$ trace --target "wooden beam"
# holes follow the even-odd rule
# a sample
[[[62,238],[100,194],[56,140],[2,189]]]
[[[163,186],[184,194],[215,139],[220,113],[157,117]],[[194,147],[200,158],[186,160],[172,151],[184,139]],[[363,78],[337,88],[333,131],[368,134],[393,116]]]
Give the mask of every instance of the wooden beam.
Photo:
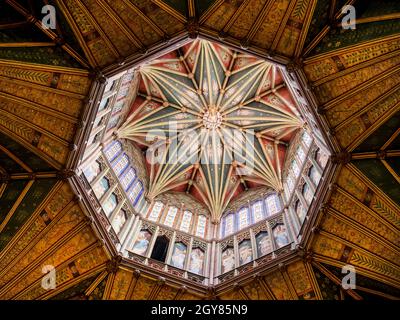
[[[179,12],[161,0],[149,0],[154,3],[166,12],[175,18],[182,23],[186,23],[187,22],[187,18]],[[183,1],[185,0],[180,0]]]
[[[395,179],[400,185],[400,177],[395,170],[391,167],[387,161],[383,160],[381,160],[381,161],[385,167],[389,172]]]

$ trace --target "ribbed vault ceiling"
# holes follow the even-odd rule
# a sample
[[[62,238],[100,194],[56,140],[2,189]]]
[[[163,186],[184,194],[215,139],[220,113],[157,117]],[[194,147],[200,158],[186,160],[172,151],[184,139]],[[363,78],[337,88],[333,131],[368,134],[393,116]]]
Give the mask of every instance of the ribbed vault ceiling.
[[[282,175],[286,149],[292,137],[304,124],[278,67],[271,63],[205,40],[196,40],[176,50],[145,64],[138,69],[140,80],[138,96],[134,102],[129,116],[117,131],[118,137],[131,140],[146,152],[150,176],[149,197],[151,199],[168,190],[188,192],[206,204],[215,219],[219,218],[233,196],[251,187],[268,186],[280,192],[283,188]]]
[[[341,299],[396,298],[400,296],[399,226],[400,216],[398,152],[400,96],[399,50],[400,44],[399,1],[263,0],[218,0],[214,1],[178,0],[59,0],[55,1],[7,0],[0,3],[0,128],[2,136],[0,154],[0,299],[65,299],[193,299],[205,297],[227,299]],[[315,103],[314,107],[332,140],[339,166],[330,193],[318,215],[314,230],[297,259],[261,272],[258,278],[239,278],[237,284],[209,291],[205,288],[184,288],[179,281],[159,281],[156,274],[142,269],[143,276],[110,255],[82,209],[82,204],[67,182],[74,175],[70,170],[77,162],[79,148],[84,142],[85,120],[93,102],[87,99],[90,86],[102,82],[99,70],[119,72],[124,62],[137,62],[186,38],[188,34],[193,37],[199,34],[262,54],[267,54],[299,71]],[[46,291],[41,288],[42,265],[53,264],[60,275],[56,291]],[[341,267],[346,264],[355,265],[359,275],[356,289],[344,291],[340,286]],[[41,7],[48,3],[56,6],[59,24],[56,30],[43,30],[41,23]],[[355,5],[357,14],[357,30],[341,29],[341,7],[345,4]],[[143,68],[155,83],[171,71],[157,71],[151,64]],[[206,94],[194,94],[208,103],[188,109],[199,113],[209,107]],[[175,99],[168,97],[167,101],[181,107]],[[126,127],[133,125],[134,118],[126,122]],[[204,116],[195,120],[203,126]],[[213,56],[215,48],[204,52]],[[147,96],[147,89],[140,90]]]

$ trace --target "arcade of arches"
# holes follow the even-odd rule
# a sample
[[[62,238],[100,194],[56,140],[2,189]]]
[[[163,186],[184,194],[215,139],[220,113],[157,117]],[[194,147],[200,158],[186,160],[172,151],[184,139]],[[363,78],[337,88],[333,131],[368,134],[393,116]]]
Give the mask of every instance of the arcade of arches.
[[[358,300],[400,298],[400,169],[399,165],[400,147],[400,6],[397,1],[381,0],[366,4],[357,0],[111,0],[5,0],[0,6],[0,299],[268,299]],[[349,4],[357,8],[357,29],[341,29],[342,6]],[[45,29],[41,22],[41,7],[47,3],[56,7],[57,29]],[[356,289],[341,288],[342,266],[352,265],[357,273]],[[57,288],[48,291],[41,285],[43,266],[55,266]]]

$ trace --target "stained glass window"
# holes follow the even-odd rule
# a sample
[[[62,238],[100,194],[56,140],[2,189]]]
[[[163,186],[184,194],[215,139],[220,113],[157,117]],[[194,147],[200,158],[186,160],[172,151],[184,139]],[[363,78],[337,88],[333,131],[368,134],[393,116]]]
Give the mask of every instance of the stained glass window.
[[[106,156],[109,161],[113,161],[118,155],[122,150],[122,146],[120,142],[118,141],[114,141],[106,148],[105,153]]]
[[[121,183],[125,191],[129,189],[129,188],[132,184],[136,178],[136,173],[135,169],[131,168],[129,168],[127,172],[124,174],[120,180]]]
[[[296,153],[298,157],[302,164],[304,162],[306,155],[302,147],[300,145],[297,149]]]
[[[118,93],[117,100],[119,100],[125,98],[129,91],[129,86],[124,86],[126,87],[121,87]]]
[[[300,173],[300,169],[296,161],[294,159],[291,164],[291,167],[290,168],[293,173],[295,177],[298,177]]]
[[[124,105],[124,101],[122,100],[123,101],[119,101],[115,104],[112,112],[114,113],[112,114],[115,114],[122,110],[122,109]]]
[[[173,226],[176,215],[178,211],[178,208],[171,206],[170,206],[168,210],[168,212],[164,222],[165,225],[171,227]]]
[[[239,226],[239,230],[248,226],[249,224],[248,208],[242,208],[238,213]]]
[[[253,221],[256,222],[257,222],[263,219],[264,217],[264,215],[262,201],[258,201],[252,204]]]
[[[112,164],[114,171],[118,177],[119,176],[122,174],[122,173],[127,167],[129,163],[129,159],[127,155],[125,154],[123,154],[123,155],[114,160],[114,161]]]
[[[206,226],[207,219],[206,218],[204,215],[199,215],[198,218],[198,220],[196,232],[196,236],[203,237],[205,236]]]
[[[224,234],[225,236],[233,233],[234,231],[234,218],[235,218],[233,213],[229,213],[225,218],[225,223]]]
[[[130,190],[128,196],[130,200],[133,205],[137,205],[136,204],[139,199],[139,195],[141,194],[142,190],[142,185],[140,181],[136,181],[136,182]]]
[[[190,224],[192,219],[192,213],[189,211],[184,211],[184,212],[181,223],[180,228],[180,230],[185,232],[189,232],[190,228]]]
[[[312,139],[310,135],[306,132],[304,132],[302,136],[302,140],[304,144],[308,147],[311,145]]]
[[[155,202],[149,216],[149,220],[153,221],[157,221],[160,214],[164,206],[162,202],[157,202],[159,201]]]
[[[294,188],[294,181],[293,177],[289,174],[287,177],[287,181],[286,182],[289,192],[292,192]]]
[[[272,194],[266,197],[265,201],[268,216],[274,215],[275,214],[281,210],[280,202],[279,199],[278,195],[274,194]]]

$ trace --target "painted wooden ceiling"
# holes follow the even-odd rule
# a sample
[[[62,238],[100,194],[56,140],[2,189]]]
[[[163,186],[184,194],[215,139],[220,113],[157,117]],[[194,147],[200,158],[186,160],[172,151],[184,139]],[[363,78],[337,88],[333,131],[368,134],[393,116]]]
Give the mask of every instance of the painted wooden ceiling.
[[[400,10],[398,1],[382,0],[365,5],[362,1],[298,0],[171,1],[153,0],[64,0],[52,1],[6,0],[1,3],[0,34],[0,164],[1,168],[0,205],[0,299],[39,299],[62,298],[97,299],[194,299],[203,297],[229,299],[360,299],[400,297],[399,225],[400,217],[398,152],[400,36]],[[318,105],[317,113],[327,125],[336,149],[334,160],[340,163],[330,195],[321,209],[313,232],[297,260],[261,273],[257,278],[243,278],[237,284],[222,288],[187,289],[169,281],[164,282],[145,271],[137,273],[118,259],[112,258],[98,237],[65,179],[69,177],[81,130],[86,124],[80,119],[90,104],[85,98],[98,70],[129,57],[134,60],[144,57],[166,41],[187,34],[194,36],[198,33],[218,37],[227,43],[248,48],[255,52],[264,52],[303,71]],[[57,30],[43,30],[39,19],[42,2],[56,5],[60,25]],[[340,268],[346,264],[353,264],[357,269],[360,281],[357,289],[344,292],[340,287]],[[359,12],[357,30],[341,30],[340,8],[344,4],[353,4]],[[53,264],[59,274],[56,290],[47,292],[39,285],[44,264]]]
[[[191,193],[200,201],[206,204],[214,219],[218,220],[232,198],[250,187],[267,186],[279,192],[283,189],[282,175],[286,151],[289,143],[294,135],[304,124],[278,67],[248,54],[237,52],[221,45],[204,40],[196,40],[180,48],[139,67],[140,80],[138,96],[133,103],[131,114],[117,131],[118,137],[130,140],[141,147],[146,154],[150,175],[149,191],[148,198],[152,199],[169,190]]]

